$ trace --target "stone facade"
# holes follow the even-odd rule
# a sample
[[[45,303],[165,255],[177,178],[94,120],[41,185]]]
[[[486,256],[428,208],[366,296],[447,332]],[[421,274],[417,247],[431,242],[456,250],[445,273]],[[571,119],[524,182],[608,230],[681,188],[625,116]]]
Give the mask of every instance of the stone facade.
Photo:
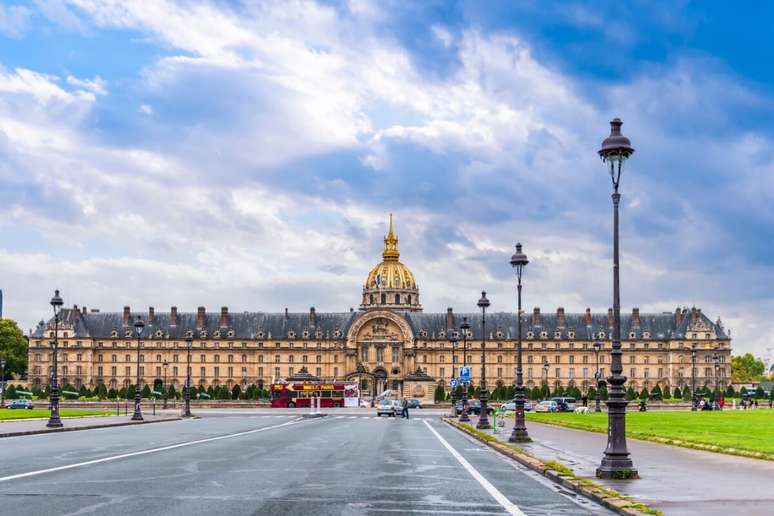
[[[324,379],[358,379],[365,391],[379,393],[388,388],[417,398],[419,389],[432,390],[431,380],[447,384],[454,366],[471,365],[475,384],[481,379],[481,317],[479,313],[423,313],[418,288],[410,271],[397,260],[397,242],[391,224],[385,243],[384,261],[372,270],[363,288],[363,303],[360,310],[338,313],[317,313],[314,308],[302,313],[230,312],[226,306],[214,313],[200,306],[196,312],[178,312],[176,306],[161,314],[152,308],[138,313],[125,306],[122,312],[107,313],[75,307],[63,310],[59,328],[59,385],[122,387],[135,383],[138,341],[133,332],[133,323],[139,315],[146,325],[140,343],[142,384],[159,384],[164,378],[178,390],[185,384],[187,352],[185,339],[192,336],[191,371],[193,385],[264,385],[296,373],[304,366],[311,374]],[[697,348],[697,385],[715,386],[714,354],[719,355],[719,385],[726,386],[730,376],[731,341],[719,320],[714,323],[698,308],[678,308],[673,312],[641,314],[636,307],[622,316],[623,365],[628,384],[638,390],[655,386],[682,387],[691,383],[691,346]],[[603,375],[609,374],[613,310],[603,313],[565,313],[563,307],[548,315],[535,307],[532,313],[523,315],[524,383],[529,387],[542,384],[584,387],[593,385],[596,362],[593,342],[603,342],[598,364]],[[489,313],[486,320],[486,371],[489,388],[514,382],[516,353],[516,313]],[[28,385],[42,388],[48,381],[51,357],[49,343],[53,333],[53,320],[40,324],[30,337]],[[472,329],[463,337],[458,327],[466,317]],[[450,342],[451,331],[460,341],[454,350]]]

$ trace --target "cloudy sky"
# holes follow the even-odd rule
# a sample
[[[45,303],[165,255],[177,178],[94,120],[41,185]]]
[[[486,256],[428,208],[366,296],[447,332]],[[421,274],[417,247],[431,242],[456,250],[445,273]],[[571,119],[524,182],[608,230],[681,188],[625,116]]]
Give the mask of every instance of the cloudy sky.
[[[5,295],[4,313],[28,329],[48,314],[53,288],[61,289],[66,302],[117,312],[122,306],[191,309],[227,305],[233,310],[345,311],[356,306],[368,270],[378,261],[389,212],[394,213],[403,261],[415,271],[426,311],[472,311],[481,289],[487,289],[495,310],[514,310],[516,289],[508,262],[514,242],[521,241],[531,261],[525,274],[525,307],[606,310],[611,303],[611,184],[595,152],[617,115],[636,149],[622,180],[622,308],[672,312],[678,306],[697,306],[732,330],[736,349],[766,354],[774,327],[773,269],[774,201],[774,70],[772,62],[774,8],[770,2],[753,3],[743,11],[726,2],[465,2],[343,1],[3,0],[0,4],[0,285]]]

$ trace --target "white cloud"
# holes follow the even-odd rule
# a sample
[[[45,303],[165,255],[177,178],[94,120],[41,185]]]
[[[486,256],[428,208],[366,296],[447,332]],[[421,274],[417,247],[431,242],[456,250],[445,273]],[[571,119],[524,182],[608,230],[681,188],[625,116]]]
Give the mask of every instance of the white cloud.
[[[20,5],[4,5],[0,4],[0,33],[10,37],[19,38],[26,32],[32,12],[27,7]]]

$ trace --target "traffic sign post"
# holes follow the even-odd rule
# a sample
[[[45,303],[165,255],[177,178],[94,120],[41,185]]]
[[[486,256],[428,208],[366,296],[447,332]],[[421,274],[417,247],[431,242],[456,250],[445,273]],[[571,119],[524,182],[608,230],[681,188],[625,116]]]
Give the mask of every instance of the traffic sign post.
[[[460,367],[459,369],[459,373],[460,383],[465,384],[469,384],[470,382],[470,368],[468,367]]]
[[[449,382],[452,389],[456,387],[458,382],[457,381],[455,378],[451,378],[450,382]]]

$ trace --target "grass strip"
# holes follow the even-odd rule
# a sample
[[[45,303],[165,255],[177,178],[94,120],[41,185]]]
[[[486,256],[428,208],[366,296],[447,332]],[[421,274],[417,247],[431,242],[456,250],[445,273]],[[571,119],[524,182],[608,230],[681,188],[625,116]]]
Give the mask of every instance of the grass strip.
[[[0,420],[7,421],[33,419],[41,419],[48,418],[50,414],[49,409],[0,409]],[[68,418],[90,416],[108,416],[113,413],[110,411],[83,409],[60,409],[60,417],[64,418]]]
[[[764,460],[774,460],[774,411],[766,409],[744,411],[702,412],[629,412],[626,417],[626,431],[627,437],[669,445]],[[531,413],[526,416],[531,421],[580,430],[602,433],[607,433],[607,413],[578,414],[570,413]]]
[[[544,460],[534,456],[522,448],[499,440],[493,435],[483,432],[468,424],[445,418],[447,423],[473,436],[477,439],[486,443],[495,449],[517,460],[531,469],[535,470],[554,480],[558,479],[561,484],[579,493],[623,514],[644,514],[656,516],[663,516],[662,512],[616,491],[600,485],[593,481],[579,476],[570,468],[556,460]]]

